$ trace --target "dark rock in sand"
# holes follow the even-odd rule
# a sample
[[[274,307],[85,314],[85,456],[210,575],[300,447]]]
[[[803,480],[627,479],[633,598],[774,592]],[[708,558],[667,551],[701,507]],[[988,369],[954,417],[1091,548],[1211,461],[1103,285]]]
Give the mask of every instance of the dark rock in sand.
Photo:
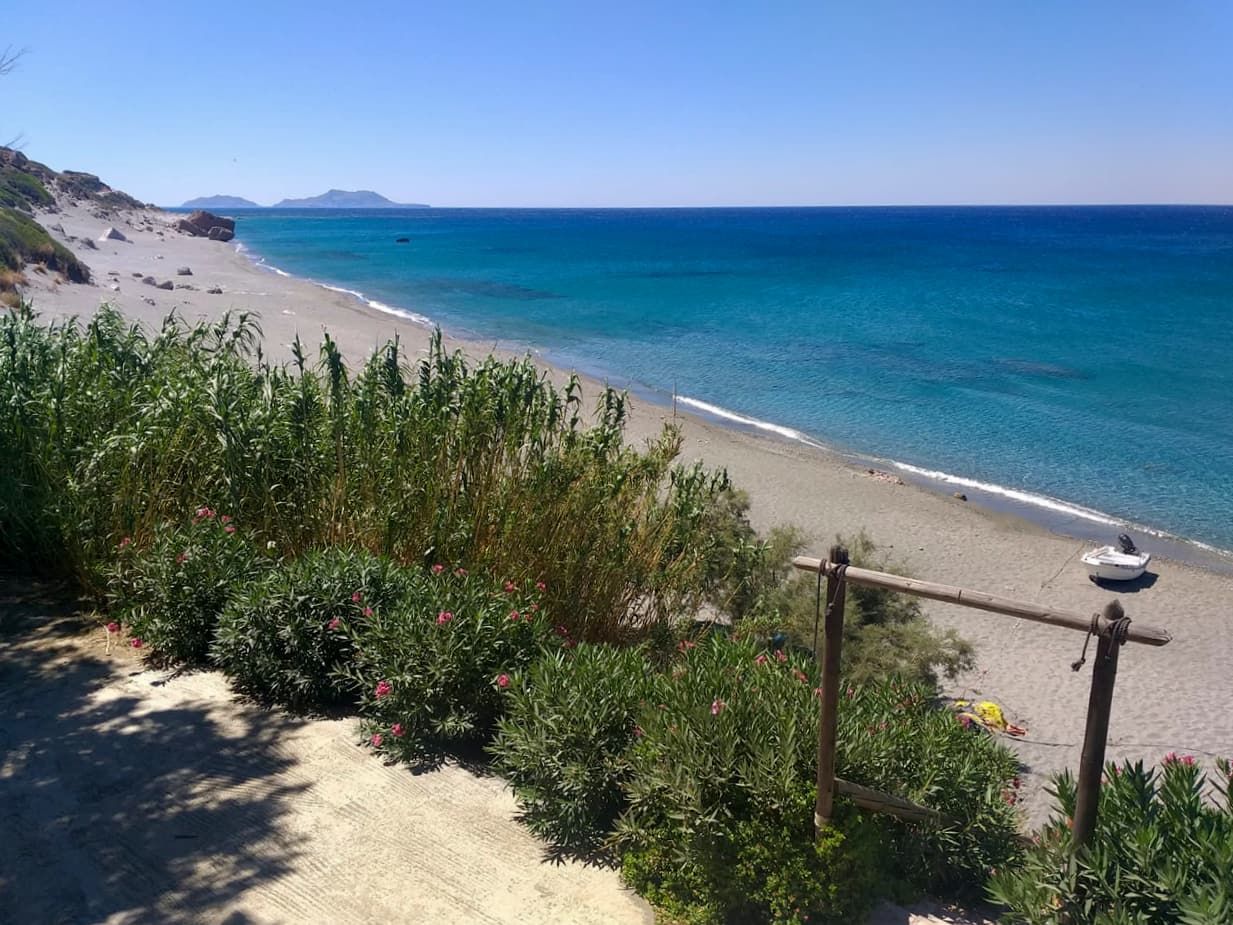
[[[133,272],[131,275],[135,278],[140,278],[144,276],[145,274],[141,272],[137,271],[139,272]]]
[[[179,220],[175,225],[176,229],[193,236],[207,237],[213,240],[227,241],[234,237],[234,221],[214,214],[204,210],[197,210],[185,218]]]
[[[205,291],[209,294],[222,294],[222,289],[218,287],[211,287]]]
[[[97,250],[97,246],[95,242],[88,238],[82,238],[80,241],[81,245],[87,249]]]
[[[141,279],[143,284],[154,286],[158,284],[154,277],[150,276],[146,276]]]
[[[968,499],[965,493],[959,492],[954,492],[952,496],[953,497],[961,501],[967,501]]]
[[[164,290],[171,290],[175,289],[173,281],[167,280],[157,284],[156,288]]]
[[[185,266],[177,268],[176,274],[180,276],[192,276],[193,274],[191,268]]]

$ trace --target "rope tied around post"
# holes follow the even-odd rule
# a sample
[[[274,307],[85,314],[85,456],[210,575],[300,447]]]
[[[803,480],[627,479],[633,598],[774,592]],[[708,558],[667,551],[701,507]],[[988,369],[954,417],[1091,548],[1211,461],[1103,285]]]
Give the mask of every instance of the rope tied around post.
[[[1084,640],[1080,658],[1071,663],[1071,671],[1078,672],[1086,662],[1086,654],[1091,636],[1108,636],[1112,643],[1118,646],[1124,645],[1128,638],[1131,620],[1122,610],[1120,604],[1112,602],[1109,608],[1111,616],[1106,616],[1101,613],[1094,613]],[[1102,619],[1108,621],[1102,627]]]

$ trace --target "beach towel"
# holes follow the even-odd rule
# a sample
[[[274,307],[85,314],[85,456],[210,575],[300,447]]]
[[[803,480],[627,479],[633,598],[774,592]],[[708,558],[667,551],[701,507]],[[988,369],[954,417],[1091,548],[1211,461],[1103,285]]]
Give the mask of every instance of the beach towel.
[[[991,732],[1000,732],[1013,736],[1024,736],[1027,730],[1017,725],[1008,722],[1001,707],[993,701],[972,701],[959,699],[952,701],[951,705],[960,721],[966,726],[979,728]]]

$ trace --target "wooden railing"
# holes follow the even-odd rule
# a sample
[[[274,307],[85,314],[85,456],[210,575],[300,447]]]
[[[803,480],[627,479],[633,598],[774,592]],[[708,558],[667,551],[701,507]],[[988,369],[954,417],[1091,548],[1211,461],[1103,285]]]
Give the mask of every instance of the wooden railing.
[[[835,779],[835,750],[846,587],[847,583],[885,589],[1087,633],[1098,637],[1089,698],[1073,829],[1076,850],[1090,839],[1097,817],[1102,772],[1120,648],[1126,641],[1160,647],[1172,640],[1166,629],[1132,623],[1116,600],[1107,604],[1099,614],[1086,615],[988,594],[984,592],[913,579],[850,565],[848,551],[842,546],[832,546],[826,560],[798,556],[792,563],[797,568],[827,577],[823,644],[818,654],[822,670],[815,814],[817,832],[831,820],[835,791],[851,794],[858,805],[910,819],[937,818],[937,812],[894,796]],[[1082,658],[1071,666],[1077,671],[1086,659]]]

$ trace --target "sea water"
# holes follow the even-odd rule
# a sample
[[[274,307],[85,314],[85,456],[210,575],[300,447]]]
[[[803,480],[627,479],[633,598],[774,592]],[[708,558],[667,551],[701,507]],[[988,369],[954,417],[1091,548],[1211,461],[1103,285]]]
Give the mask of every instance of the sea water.
[[[550,360],[720,418],[875,459],[918,480],[966,488],[1093,524],[1131,523],[1230,551],[1233,545],[1233,207],[984,207],[980,208],[778,208],[774,209],[262,211],[236,213],[238,241],[264,264],[351,292],[377,306],[467,336],[538,350]]]

